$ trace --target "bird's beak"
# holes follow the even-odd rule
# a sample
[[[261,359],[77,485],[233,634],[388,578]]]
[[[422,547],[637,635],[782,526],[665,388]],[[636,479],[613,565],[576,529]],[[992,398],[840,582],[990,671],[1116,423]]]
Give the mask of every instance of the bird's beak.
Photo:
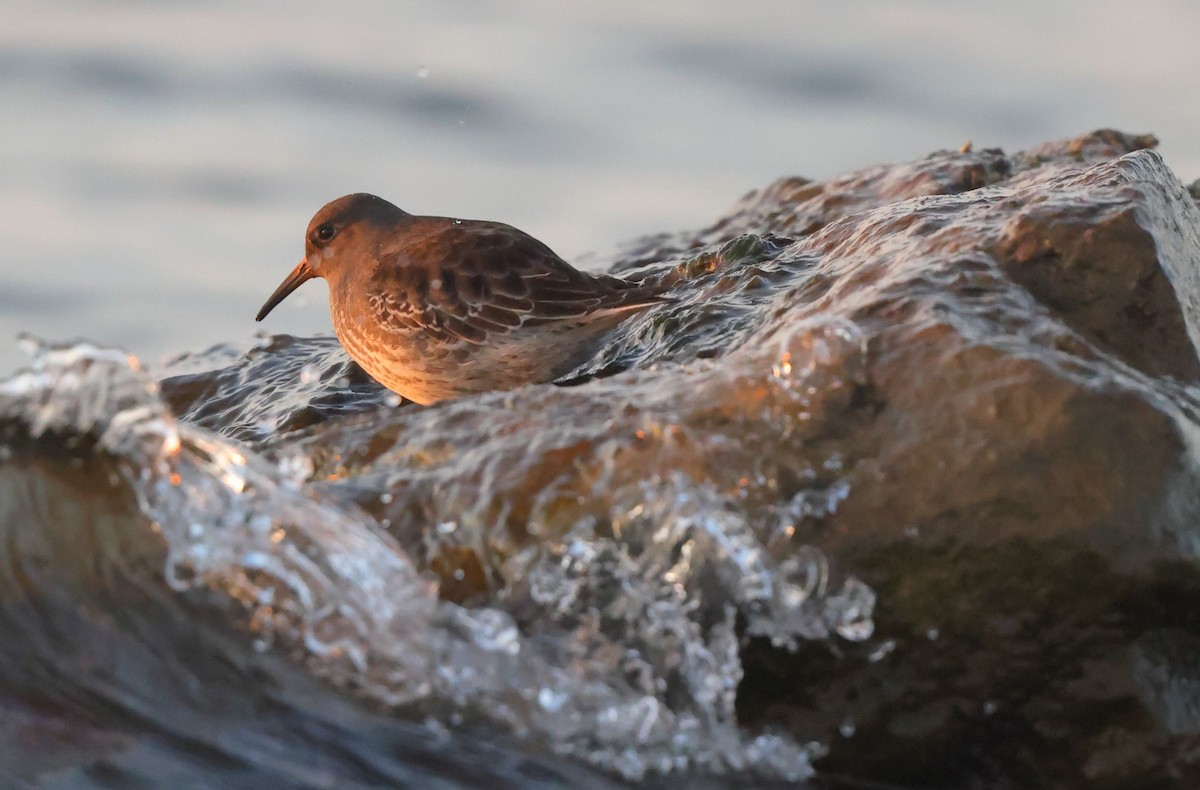
[[[302,259],[264,304],[257,315],[255,320],[260,321],[269,314],[271,310],[302,284],[315,276],[306,259]]]

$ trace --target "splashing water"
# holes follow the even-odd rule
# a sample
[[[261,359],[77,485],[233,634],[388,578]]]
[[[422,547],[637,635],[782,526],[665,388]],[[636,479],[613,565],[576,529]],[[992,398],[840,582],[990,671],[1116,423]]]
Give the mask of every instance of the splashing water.
[[[740,613],[751,631],[783,643],[838,634],[853,640],[869,636],[873,593],[852,577],[832,585],[827,560],[811,546],[777,562],[745,519],[713,488],[678,475],[621,488],[603,519],[590,516],[564,528],[545,508],[530,516],[530,532],[562,536],[525,546],[504,561],[502,577],[510,580],[488,605],[467,607],[437,599],[437,581],[419,571],[398,543],[362,511],[308,489],[301,481],[311,467],[293,454],[273,463],[252,450],[175,419],[154,382],[127,354],[86,346],[36,347],[30,370],[3,384],[3,417],[26,420],[34,437],[48,430],[99,434],[101,448],[117,457],[144,515],[166,542],[165,582],[178,593],[199,587],[220,592],[239,604],[260,648],[302,649],[305,663],[316,675],[387,705],[490,720],[528,741],[632,777],[675,770],[746,770],[793,779],[806,776],[814,749],[771,734],[752,738],[737,729],[733,708],[741,673],[734,624]],[[800,384],[830,363],[829,340],[861,344],[850,326],[827,327],[784,354],[768,377],[789,407],[807,408],[819,383]],[[603,447],[597,497],[618,473],[621,451],[616,444]],[[462,530],[433,531],[452,541]]]

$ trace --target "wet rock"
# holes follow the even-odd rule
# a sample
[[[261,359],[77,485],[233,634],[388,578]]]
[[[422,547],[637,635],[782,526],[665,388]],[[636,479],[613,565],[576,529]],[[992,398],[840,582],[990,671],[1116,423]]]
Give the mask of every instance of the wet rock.
[[[1196,505],[1179,492],[1195,488],[1189,442],[1195,415],[1198,217],[1194,201],[1149,146],[1154,139],[1104,131],[1007,157],[997,150],[943,152],[914,163],[871,168],[824,183],[787,179],[745,199],[731,215],[700,233],[650,239],[627,250],[621,264],[678,279],[679,308],[627,330],[587,373],[622,360],[631,373],[577,389],[497,395],[371,423],[373,446],[322,470],[356,481],[330,483],[375,513],[420,557],[447,568],[471,546],[485,571],[444,580],[457,597],[512,595],[527,569],[517,561],[525,547],[612,521],[622,491],[678,475],[723,495],[778,557],[812,545],[877,591],[876,635],[865,648],[808,643],[792,654],[758,640],[749,643],[738,711],[747,727],[774,726],[830,745],[823,766],[837,774],[921,783],[1013,782],[1062,785],[1165,781],[1191,758],[1160,734],[1130,681],[1126,648],[1144,629],[1174,625],[1199,602],[1196,585],[1164,583],[1158,569],[1192,557]],[[408,525],[455,523],[450,539]],[[379,506],[376,491],[399,486],[392,504]]]
[[[1179,250],[1165,228],[1156,231],[1157,224],[1188,213],[1177,203],[1183,196],[1169,193],[1156,183],[1161,177],[1159,162],[1129,162],[1119,169],[1088,171],[1086,186],[1071,176],[1034,194],[1013,195],[1020,206],[1006,224],[992,252],[1007,275],[1085,340],[1149,375],[1194,381],[1200,371],[1181,307],[1169,271],[1194,271],[1199,263],[1193,251]],[[1078,199],[1079,186],[1098,193],[1097,178],[1108,178],[1107,194],[1086,202]]]
[[[825,776],[923,786],[1170,786],[1198,775],[1194,736],[1200,498],[1194,457],[1200,407],[1200,217],[1195,200],[1152,149],[1154,138],[1105,130],[1009,156],[995,149],[944,151],[914,162],[866,168],[822,183],[787,178],[744,198],[727,216],[701,231],[639,239],[607,263],[672,284],[675,301],[623,323],[596,358],[571,374],[572,386],[534,386],[423,408],[401,407],[354,374],[330,342],[276,339],[270,347],[162,382],[168,401],[184,421],[245,442],[261,478],[290,493],[276,524],[264,481],[255,506],[272,534],[291,541],[309,499],[322,524],[376,520],[401,559],[423,568],[442,599],[406,616],[430,642],[453,635],[513,661],[461,666],[426,656],[440,671],[491,682],[473,712],[627,777],[677,769],[802,776],[807,754]],[[404,665],[411,643],[388,669],[342,667],[337,678],[372,700],[413,693],[427,665]],[[574,671],[578,688],[508,689],[505,678],[526,666]],[[246,497],[223,492],[219,514],[241,507]],[[600,688],[625,704],[588,708]],[[160,503],[154,518],[169,522],[173,509]]]

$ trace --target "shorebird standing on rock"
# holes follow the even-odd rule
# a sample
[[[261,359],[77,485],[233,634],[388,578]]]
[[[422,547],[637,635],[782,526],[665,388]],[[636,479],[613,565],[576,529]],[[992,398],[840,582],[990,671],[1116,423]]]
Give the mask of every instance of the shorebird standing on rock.
[[[260,321],[300,284],[317,276],[327,280],[330,290],[330,304],[335,334],[350,356],[378,382],[405,398],[423,404],[488,391],[553,380],[589,358],[602,334],[633,313],[670,300],[662,295],[667,286],[639,284],[578,271],[530,235],[503,223],[411,215],[377,196],[359,193],[339,198],[320,209],[307,227],[305,256],[269,298],[255,318]]]

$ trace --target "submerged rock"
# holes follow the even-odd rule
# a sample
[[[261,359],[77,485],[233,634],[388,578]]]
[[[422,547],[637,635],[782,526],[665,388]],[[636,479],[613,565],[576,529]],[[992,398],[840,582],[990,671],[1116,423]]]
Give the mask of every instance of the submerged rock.
[[[221,350],[179,360],[146,409],[177,414],[183,461],[141,455],[89,413],[32,373],[0,386],[0,418],[13,444],[37,455],[39,432],[102,433],[101,450],[126,460],[127,482],[167,543],[171,584],[231,596],[248,613],[229,627],[276,640],[313,673],[405,716],[499,724],[526,748],[564,753],[631,778],[666,771],[802,779],[812,760],[820,776],[926,785],[1165,786],[1194,776],[1198,520],[1194,439],[1200,398],[1200,211],[1145,138],[1105,131],[1007,156],[997,149],[937,153],[917,162],[873,167],[821,183],[788,178],[744,198],[729,215],[702,231],[641,239],[603,263],[671,283],[674,303],[630,320],[563,386],[535,386],[422,408],[396,404],[327,341],[280,338],[240,356]],[[399,574],[413,603],[381,616],[380,575]],[[237,491],[214,494],[229,470],[231,447],[244,454]],[[378,526],[387,534],[341,541],[336,534]],[[410,569],[428,573],[428,597]]]

